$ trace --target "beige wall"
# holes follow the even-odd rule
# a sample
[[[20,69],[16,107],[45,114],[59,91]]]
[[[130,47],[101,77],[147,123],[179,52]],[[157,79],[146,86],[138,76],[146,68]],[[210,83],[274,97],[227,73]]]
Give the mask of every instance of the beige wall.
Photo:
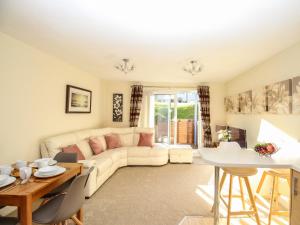
[[[283,80],[300,75],[300,65],[299,61],[300,57],[300,43],[274,56],[268,60],[245,73],[240,75],[227,83],[227,94],[230,95],[249,90],[253,88],[273,83],[274,82]],[[263,114],[252,114],[248,115],[234,114],[227,114],[227,120],[228,124],[234,126],[248,130],[247,131],[247,135],[249,146],[250,148],[256,143],[260,128],[264,129],[265,126],[260,126],[266,124],[271,128],[267,131],[272,140],[273,132],[274,130],[277,134],[282,132],[281,136],[288,136],[299,141],[300,137],[299,127],[300,127],[300,115],[274,115],[265,113]]]
[[[8,163],[13,162],[17,159],[31,160],[35,158],[39,157],[39,148],[38,144],[41,139],[48,136],[70,131],[93,127],[97,127],[103,124],[103,117],[101,113],[101,96],[102,84],[99,78],[79,70],[51,56],[45,54],[25,44],[0,33],[0,100],[1,104],[0,117],[0,163]],[[65,94],[66,84],[70,84],[91,90],[93,91],[92,114],[65,114]]]
[[[104,122],[104,126],[120,127],[124,127],[129,126],[129,112],[130,100],[131,88],[130,86],[134,83],[130,82],[110,81],[106,81],[102,83],[104,83],[105,89],[105,96],[106,104],[105,102]],[[226,124],[226,118],[223,105],[223,101],[225,94],[225,85],[222,83],[209,83],[210,88],[211,98],[211,122],[214,141],[216,137],[215,130],[215,124]],[[112,97],[113,93],[123,93],[124,103],[123,110],[124,108],[123,117],[123,123],[116,123],[112,122]],[[173,86],[180,87],[189,87],[193,88],[195,85],[186,84],[182,84],[178,85],[179,84],[161,83],[142,83],[143,85],[152,86],[166,86],[175,87]],[[181,89],[184,90],[184,88]]]

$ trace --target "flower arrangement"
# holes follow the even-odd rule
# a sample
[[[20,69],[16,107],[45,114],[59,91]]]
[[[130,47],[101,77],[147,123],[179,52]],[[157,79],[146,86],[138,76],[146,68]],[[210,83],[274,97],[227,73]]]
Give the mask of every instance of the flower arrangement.
[[[270,156],[279,150],[277,146],[275,144],[271,143],[260,143],[255,145],[254,150],[258,153],[263,156]]]
[[[218,135],[218,139],[219,141],[223,141],[227,142],[231,141],[231,131],[227,129],[223,130],[219,130],[217,133]]]

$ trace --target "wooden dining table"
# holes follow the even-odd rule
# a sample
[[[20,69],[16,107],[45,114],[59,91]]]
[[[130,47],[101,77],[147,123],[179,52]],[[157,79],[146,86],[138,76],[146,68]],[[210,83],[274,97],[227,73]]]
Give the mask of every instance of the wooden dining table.
[[[40,179],[32,176],[26,184],[20,184],[19,178],[15,183],[10,186],[5,187],[0,189],[0,205],[9,206],[14,206],[18,207],[18,214],[20,221],[20,225],[32,225],[32,204],[43,196],[51,191],[65,182],[82,173],[83,167],[82,163],[58,163],[59,166],[66,168],[66,170],[63,174],[53,177]],[[77,214],[77,218],[82,222],[82,209],[80,209]]]

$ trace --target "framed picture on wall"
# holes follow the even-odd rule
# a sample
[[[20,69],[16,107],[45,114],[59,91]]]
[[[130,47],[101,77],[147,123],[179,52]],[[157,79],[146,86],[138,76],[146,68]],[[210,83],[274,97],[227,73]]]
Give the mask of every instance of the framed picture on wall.
[[[267,86],[267,108],[268,112],[275,114],[287,114],[291,113],[292,107],[292,103],[291,99],[292,95],[292,81],[293,80],[290,79],[272,84]]]
[[[123,94],[121,93],[114,93],[113,96],[113,122],[122,122],[123,120]]]
[[[71,85],[67,85],[66,88],[66,103],[65,112],[68,113],[91,113],[92,93],[92,91],[77,87]]]

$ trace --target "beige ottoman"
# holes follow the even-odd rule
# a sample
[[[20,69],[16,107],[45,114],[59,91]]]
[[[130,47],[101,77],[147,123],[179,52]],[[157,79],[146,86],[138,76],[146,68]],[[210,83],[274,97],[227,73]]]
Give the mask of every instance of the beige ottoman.
[[[169,149],[170,163],[192,163],[193,161],[193,150],[194,149],[185,147],[186,148],[173,148]]]

